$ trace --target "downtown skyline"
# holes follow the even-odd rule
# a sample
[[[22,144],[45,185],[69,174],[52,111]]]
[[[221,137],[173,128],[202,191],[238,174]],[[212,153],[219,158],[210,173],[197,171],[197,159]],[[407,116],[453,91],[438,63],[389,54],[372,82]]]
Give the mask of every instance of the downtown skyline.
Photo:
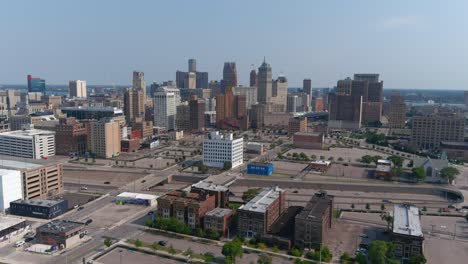
[[[312,87],[333,87],[338,79],[343,79],[355,73],[373,72],[381,74],[386,87],[398,89],[464,89],[468,79],[466,72],[467,64],[468,25],[463,13],[468,6],[464,1],[452,1],[450,5],[441,5],[436,1],[394,1],[390,3],[376,3],[365,1],[316,3],[311,1],[296,1],[292,4],[278,1],[238,2],[239,3],[200,1],[193,3],[176,1],[158,2],[143,1],[138,5],[123,1],[119,3],[104,1],[94,5],[92,1],[83,1],[79,3],[62,3],[58,1],[4,3],[0,13],[0,23],[9,27],[0,27],[0,33],[7,41],[0,43],[0,84],[24,84],[27,73],[44,78],[48,84],[66,84],[69,80],[82,79],[91,84],[131,84],[131,71],[138,70],[145,72],[148,83],[175,80],[175,70],[186,70],[188,58],[197,59],[197,70],[210,73],[210,80],[221,80],[224,62],[236,61],[239,84],[248,85],[250,69],[259,67],[265,57],[272,68],[273,76],[284,74],[288,79],[290,87],[301,87],[303,78],[312,79]],[[70,19],[68,13],[80,13],[79,19]],[[260,7],[267,11],[259,15]],[[41,14],[33,13],[40,8]]]

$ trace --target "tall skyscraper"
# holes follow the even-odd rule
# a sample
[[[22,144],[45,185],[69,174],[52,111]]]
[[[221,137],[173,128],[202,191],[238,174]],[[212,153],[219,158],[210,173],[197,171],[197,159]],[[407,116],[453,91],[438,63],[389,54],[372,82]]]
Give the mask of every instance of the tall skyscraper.
[[[216,115],[217,127],[225,129],[247,129],[248,123],[247,113],[246,106],[246,95],[234,95],[231,88],[228,87],[225,94],[221,94],[216,96]]]
[[[35,78],[31,76],[33,75],[27,75],[28,91],[29,92],[41,92],[44,96],[46,93],[46,87],[45,80],[44,80],[40,78]]]
[[[285,112],[286,106],[287,106],[288,84],[287,78],[284,76],[279,76],[277,79],[272,82],[272,96],[270,102],[274,103],[273,109],[274,107],[274,112]]]
[[[312,88],[311,79],[304,79],[303,82],[303,92],[311,96],[312,96]]]
[[[226,92],[226,88],[231,87],[235,87],[238,85],[237,78],[237,72],[236,63],[234,62],[226,62],[224,63],[223,72],[222,91],[224,93]]]
[[[190,129],[193,131],[203,131],[205,126],[205,114],[204,116],[205,108],[205,101],[202,99],[200,99],[196,96],[192,96],[189,102],[190,114]]]
[[[464,91],[464,100],[465,108],[468,108],[468,91]]]
[[[389,125],[390,129],[401,129],[405,128],[406,114],[406,106],[405,101],[403,96],[397,94],[391,96],[389,114]]]
[[[188,72],[196,72],[196,59],[189,59],[188,62]]]
[[[133,73],[133,88],[144,91],[143,92],[143,94],[146,102],[146,82],[144,78],[144,74],[143,72],[135,71]]]
[[[185,88],[193,89],[197,88],[196,85],[196,73],[194,72],[188,72],[186,79]]]
[[[155,92],[154,103],[154,119],[155,117],[154,125],[160,127],[164,127],[168,130],[176,130],[176,94],[173,92],[161,91]]]
[[[72,80],[74,81],[69,81],[69,94],[70,98],[86,98],[87,96],[86,81],[78,80]]]
[[[182,102],[181,104],[176,107],[176,122],[177,130],[187,131],[190,130],[190,110],[188,102]]]
[[[250,73],[250,87],[257,87],[257,73],[255,69],[252,69]]]
[[[145,113],[145,107],[144,96],[143,91],[135,88],[127,88],[124,92],[124,112],[126,120],[127,123],[131,124],[134,120],[135,118],[139,117],[143,118]]]
[[[188,73],[186,72],[181,71],[177,71],[176,74],[176,82],[177,88],[187,88],[185,85]]]
[[[271,102],[272,92],[272,69],[270,65],[264,60],[262,64],[259,68],[257,77],[258,93],[257,99],[259,103],[263,103],[265,104]]]
[[[209,87],[208,74],[208,72],[196,72],[196,88],[200,88],[205,89]]]

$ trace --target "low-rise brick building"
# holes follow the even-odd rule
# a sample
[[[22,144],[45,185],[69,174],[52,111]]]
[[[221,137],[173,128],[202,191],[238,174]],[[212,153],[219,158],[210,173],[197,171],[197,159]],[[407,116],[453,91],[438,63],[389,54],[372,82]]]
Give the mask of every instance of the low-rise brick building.
[[[255,237],[264,235],[271,230],[272,225],[285,210],[286,209],[285,198],[285,191],[276,186],[271,188],[266,188],[250,201],[246,204],[242,206],[237,210],[238,218],[238,233],[240,236]]]
[[[295,225],[294,246],[300,248],[308,248],[317,247],[322,243],[327,240],[328,234],[332,226],[333,218],[332,214],[333,212],[333,196],[327,195],[326,192],[320,192],[315,194],[300,213],[295,218]]]
[[[228,234],[228,230],[231,223],[232,216],[236,213],[232,210],[225,208],[216,208],[206,213],[204,220],[204,229],[207,231],[217,231],[220,235],[224,237]]]
[[[293,143],[294,147],[298,148],[309,149],[314,149],[321,150],[323,149],[324,135],[321,133],[310,133],[298,132],[293,135]]]
[[[179,221],[184,223],[193,228],[203,227],[203,218],[207,212],[217,207],[215,205],[216,201],[215,196],[206,192],[194,193],[195,192],[188,193],[179,190],[175,190],[157,199],[158,207],[157,213],[158,217],[167,218],[175,218]]]

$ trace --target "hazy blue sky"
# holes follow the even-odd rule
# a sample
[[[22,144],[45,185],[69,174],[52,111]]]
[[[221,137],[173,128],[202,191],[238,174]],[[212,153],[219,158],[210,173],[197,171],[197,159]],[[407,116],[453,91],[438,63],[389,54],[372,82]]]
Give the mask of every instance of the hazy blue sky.
[[[60,84],[72,79],[85,79],[90,84],[130,84],[132,70],[144,70],[148,82],[175,79],[175,70],[186,70],[188,58],[196,58],[198,70],[210,72],[210,79],[221,79],[223,61],[236,61],[240,83],[247,84],[251,63],[258,67],[265,56],[273,68],[274,77],[284,72],[291,87],[302,86],[302,78],[312,78],[314,87],[334,86],[338,79],[350,76],[356,72],[378,72],[388,88],[441,88],[468,89],[468,0],[436,1],[429,0],[413,1],[363,1],[325,1],[299,0],[277,1],[270,0],[258,1],[249,0],[241,1],[206,0],[130,1],[105,0],[75,1],[26,1],[16,0],[0,2],[0,83],[26,83],[26,74],[30,73],[46,79],[47,83]]]

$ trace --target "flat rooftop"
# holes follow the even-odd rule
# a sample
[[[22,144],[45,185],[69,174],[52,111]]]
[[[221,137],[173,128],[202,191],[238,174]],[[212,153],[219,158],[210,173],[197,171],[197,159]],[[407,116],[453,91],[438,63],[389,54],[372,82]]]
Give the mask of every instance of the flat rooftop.
[[[152,200],[157,199],[159,196],[149,194],[139,193],[123,192],[116,196],[119,198],[126,198],[137,199]]]
[[[56,161],[48,160],[40,159],[42,160],[37,159],[23,158],[19,157],[5,156],[0,156],[0,168],[9,169],[19,170],[20,169],[35,169],[44,166],[56,165],[58,162]]]
[[[268,163],[256,162],[251,162],[253,163],[249,163],[248,165],[261,166],[266,166],[273,165],[272,163]]]
[[[17,218],[9,217],[0,217],[0,230],[4,230],[11,227],[26,221],[27,220]]]
[[[393,225],[393,233],[412,236],[423,237],[420,220],[419,213],[419,209],[415,206],[403,204],[395,204],[394,209],[393,218],[394,216]]]
[[[38,206],[49,207],[54,206],[64,201],[65,200],[59,199],[55,200],[18,200],[11,202],[17,204],[31,205]]]
[[[206,213],[205,216],[211,216],[220,217],[224,217],[224,216],[229,214],[233,211],[231,209],[225,208],[216,208]]]
[[[192,188],[196,188],[205,190],[214,191],[219,191],[224,192],[229,190],[226,186],[212,183],[211,181],[205,181],[203,180],[196,183],[191,186]]]
[[[271,187],[273,188],[269,188],[265,189],[247,203],[239,208],[239,209],[247,211],[258,212],[264,213],[270,204],[272,204],[275,200],[279,198],[281,193],[285,191],[283,190],[278,187]]]
[[[321,221],[322,220],[322,216],[326,210],[327,210],[330,205],[330,203],[333,199],[333,196],[317,193],[312,197],[304,208],[296,217],[297,218],[304,219],[308,219]]]
[[[84,224],[79,222],[70,221],[68,220],[57,219],[52,221],[37,228],[38,233],[39,232],[56,233],[68,232],[84,226]]]
[[[21,130],[9,131],[0,133],[0,136],[15,137],[29,139],[36,135],[55,135],[55,132],[53,131],[44,130],[34,129],[29,129],[27,130]]]

